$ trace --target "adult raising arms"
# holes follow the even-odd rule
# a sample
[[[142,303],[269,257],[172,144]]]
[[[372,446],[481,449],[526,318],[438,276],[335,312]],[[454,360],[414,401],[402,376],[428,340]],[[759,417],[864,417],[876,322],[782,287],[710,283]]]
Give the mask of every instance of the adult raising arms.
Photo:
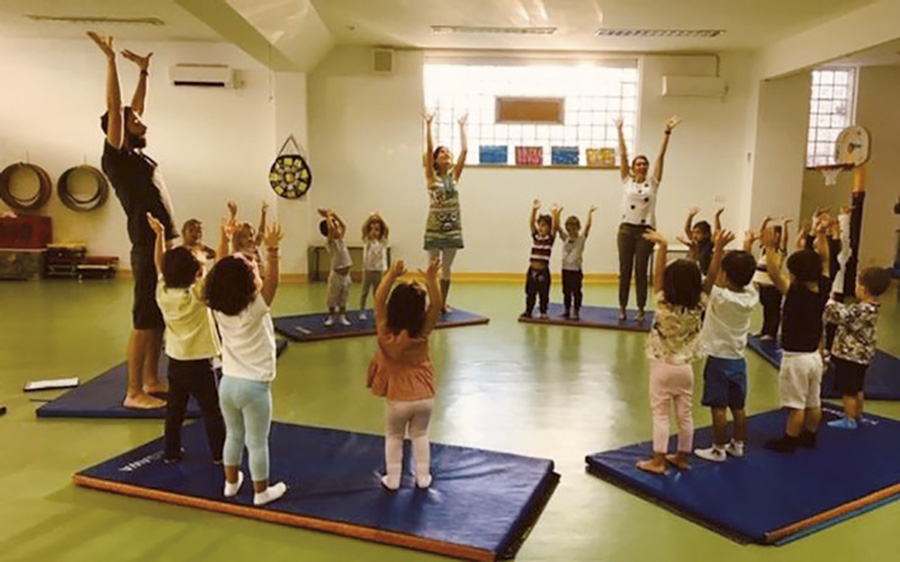
[[[629,298],[632,270],[635,275],[638,313],[635,319],[639,323],[644,322],[648,287],[648,266],[653,244],[642,237],[647,230],[655,229],[655,217],[656,197],[662,177],[664,160],[671,131],[682,121],[677,115],[669,118],[666,124],[662,144],[651,175],[649,175],[650,163],[646,156],[639,155],[629,164],[623,131],[623,122],[620,117],[615,121],[618,132],[621,176],[624,186],[622,201],[621,221],[617,236],[617,243],[619,255],[619,321],[626,321],[626,310]]]
[[[467,114],[458,119],[460,129],[461,143],[460,154],[454,164],[451,150],[445,146],[434,147],[432,131],[432,124],[435,113],[424,113],[427,133],[427,144],[425,156],[425,171],[430,202],[423,247],[429,254],[430,262],[439,259],[442,265],[440,286],[443,299],[443,313],[448,312],[447,298],[450,286],[451,267],[457,250],[463,248],[459,195],[456,186],[465,166],[467,151],[466,125]]]
[[[143,121],[149,64],[152,53],[141,56],[126,50],[122,52],[123,57],[135,64],[139,70],[139,78],[130,106],[122,106],[113,38],[89,32],[89,36],[105,55],[107,62],[106,112],[101,118],[101,127],[106,135],[101,163],[103,171],[109,179],[127,217],[127,230],[132,247],[130,259],[134,282],[133,327],[127,350],[128,380],[124,405],[128,408],[145,409],[162,407],[166,403],[150,394],[167,390],[165,383],[159,379],[157,372],[165,325],[155,297],[157,279],[154,264],[155,235],[146,219],[148,212],[162,223],[166,242],[178,236],[173,227],[174,220],[170,198],[155,161],[144,154],[147,128]]]

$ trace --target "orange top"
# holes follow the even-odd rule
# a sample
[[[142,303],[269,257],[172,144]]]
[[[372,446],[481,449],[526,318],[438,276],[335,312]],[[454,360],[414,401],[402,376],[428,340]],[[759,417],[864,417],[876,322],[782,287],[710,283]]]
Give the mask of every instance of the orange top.
[[[416,401],[434,397],[434,368],[429,354],[427,337],[410,338],[407,331],[403,330],[397,336],[389,332],[378,335],[378,352],[370,364],[367,376],[367,385],[376,396],[381,396],[393,401]]]

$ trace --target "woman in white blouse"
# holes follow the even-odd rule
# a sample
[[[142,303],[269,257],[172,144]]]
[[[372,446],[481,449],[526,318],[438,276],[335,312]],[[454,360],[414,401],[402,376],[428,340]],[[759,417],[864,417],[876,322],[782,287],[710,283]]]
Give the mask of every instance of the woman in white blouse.
[[[639,323],[644,322],[648,285],[648,266],[653,244],[642,237],[647,230],[655,229],[655,215],[656,197],[662,177],[664,158],[671,132],[681,121],[677,115],[669,118],[666,124],[662,143],[652,174],[648,176],[650,162],[646,156],[639,155],[629,164],[626,146],[622,129],[624,123],[620,117],[616,121],[618,133],[621,177],[624,184],[620,227],[618,231],[617,242],[619,258],[619,321],[627,320],[626,311],[629,297],[632,269],[635,275],[638,313],[634,319]]]

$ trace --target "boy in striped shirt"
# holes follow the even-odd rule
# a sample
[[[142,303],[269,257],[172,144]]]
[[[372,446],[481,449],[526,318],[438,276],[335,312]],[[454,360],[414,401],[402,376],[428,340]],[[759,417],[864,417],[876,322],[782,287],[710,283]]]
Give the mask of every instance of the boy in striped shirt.
[[[526,308],[521,317],[532,317],[533,309],[537,298],[540,297],[540,317],[546,320],[548,310],[551,279],[549,265],[550,257],[561,210],[555,203],[551,208],[551,214],[538,215],[541,206],[540,201],[536,199],[533,205],[529,223],[533,242],[530,257],[530,265],[526,275]]]

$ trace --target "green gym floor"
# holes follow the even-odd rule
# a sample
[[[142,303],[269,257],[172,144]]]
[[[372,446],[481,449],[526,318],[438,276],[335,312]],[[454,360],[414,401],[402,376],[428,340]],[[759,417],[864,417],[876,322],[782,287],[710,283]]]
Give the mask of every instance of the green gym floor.
[[[643,333],[517,324],[525,295],[518,284],[457,283],[450,296],[452,305],[491,316],[490,325],[436,331],[430,345],[438,376],[438,395],[430,432],[433,441],[485,448],[553,459],[563,479],[517,558],[524,561],[761,560],[896,560],[899,501],[780,548],[738,544],[585,473],[584,455],[651,438]],[[27,380],[76,376],[84,380],[123,360],[130,324],[130,282],[123,281],[0,282],[0,401],[9,411],[0,421],[0,560],[56,561],[339,560],[438,560],[442,557],[352,539],[79,488],[71,483],[71,474],[162,435],[161,421],[36,419],[34,397],[53,398],[59,391],[25,395],[21,388]],[[366,369],[376,347],[373,337],[291,345],[279,361],[274,389],[275,419],[373,433],[382,432],[382,403],[364,388]],[[750,382],[748,410],[752,413],[777,408],[776,370],[748,351]],[[276,314],[317,311],[324,300],[325,284],[283,284],[273,306]],[[900,355],[900,310],[895,286],[883,300],[879,335],[881,348]],[[615,287],[608,285],[586,286],[586,303],[614,304]],[[869,412],[900,418],[900,403],[870,402]],[[696,426],[708,425],[710,416],[699,404],[700,380],[698,376],[694,414]]]

